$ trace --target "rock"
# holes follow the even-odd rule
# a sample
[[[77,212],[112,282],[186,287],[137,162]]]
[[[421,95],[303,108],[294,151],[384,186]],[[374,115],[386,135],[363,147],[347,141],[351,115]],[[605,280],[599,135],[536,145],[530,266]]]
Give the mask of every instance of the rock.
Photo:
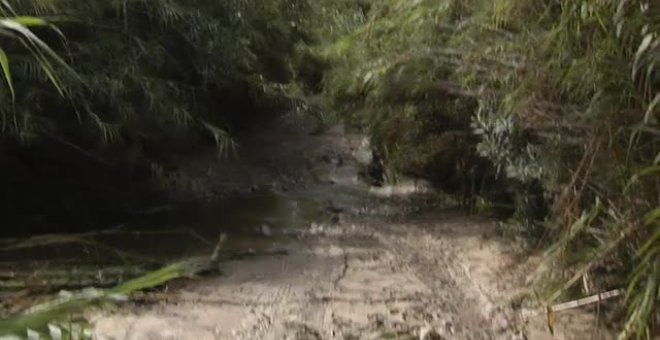
[[[339,167],[343,166],[344,162],[344,160],[342,156],[336,152],[334,151],[329,151],[327,152],[321,156],[321,161],[325,163],[330,164],[334,166]]]
[[[331,160],[331,164],[338,167],[342,167],[344,163],[343,157],[339,155],[338,155]]]
[[[449,321],[446,321],[445,323],[445,327],[446,331],[450,333],[450,334],[454,334],[455,332],[454,326],[453,322]]]
[[[326,211],[333,214],[338,214],[344,211],[345,209],[341,207],[336,206],[332,201],[329,201],[325,208]]]
[[[259,232],[264,236],[272,236],[272,230],[269,225],[265,224],[262,224],[259,229]]]
[[[511,335],[510,340],[528,340],[528,339],[527,335],[523,332],[521,331],[519,331],[514,334]]]
[[[353,152],[353,156],[359,164],[364,165],[362,166],[367,166],[372,163],[373,159],[373,155],[371,145],[369,139],[365,137],[361,142],[358,148]]]
[[[385,323],[385,317],[381,314],[370,314],[372,315],[368,315],[368,319],[373,323],[374,327],[379,328],[383,327]]]
[[[316,234],[323,233],[325,230],[325,228],[321,225],[313,222],[310,226],[310,234]]]
[[[345,124],[336,124],[328,129],[328,133],[332,134],[336,134],[341,135],[345,134],[346,129],[344,125]]]
[[[434,329],[428,326],[421,329],[419,335],[419,340],[444,340],[445,338]]]
[[[372,150],[370,160],[372,161],[367,164],[362,166],[358,173],[358,179],[372,186],[376,186],[377,187],[382,186],[385,180],[385,170],[383,160],[379,153],[375,150]]]

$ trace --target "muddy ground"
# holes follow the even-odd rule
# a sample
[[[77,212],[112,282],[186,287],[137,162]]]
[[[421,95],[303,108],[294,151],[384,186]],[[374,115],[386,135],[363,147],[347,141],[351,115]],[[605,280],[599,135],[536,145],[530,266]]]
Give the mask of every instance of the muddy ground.
[[[599,327],[591,309],[580,309],[559,313],[554,336],[547,331],[545,315],[529,296],[527,277],[538,264],[537,258],[527,256],[520,245],[496,237],[496,221],[468,216],[448,207],[450,201],[442,201],[420,182],[411,180],[396,186],[372,188],[360,181],[358,174],[370,157],[364,137],[335,128],[321,135],[312,135],[299,130],[283,130],[279,133],[257,133],[242,139],[239,159],[213,163],[207,159],[190,159],[179,178],[196,178],[191,181],[176,180],[178,191],[194,196],[227,190],[252,190],[263,185],[282,193],[311,195],[325,204],[325,213],[301,228],[269,230],[264,237],[288,236],[274,246],[288,250],[288,255],[271,256],[221,263],[220,275],[171,284],[164,293],[155,293],[145,301],[127,303],[116,309],[90,312],[89,316],[98,339],[502,339],[610,339],[609,333]]]

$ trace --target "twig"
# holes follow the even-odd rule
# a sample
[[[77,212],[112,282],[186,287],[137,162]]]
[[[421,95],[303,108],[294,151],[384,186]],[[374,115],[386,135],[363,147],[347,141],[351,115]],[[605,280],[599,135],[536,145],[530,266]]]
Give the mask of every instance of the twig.
[[[226,240],[226,235],[225,233],[221,233],[219,237],[219,240],[215,247],[210,259],[211,262],[217,262],[219,259],[220,253],[222,246]]]
[[[554,319],[553,313],[564,311],[601,302],[609,299],[623,295],[624,291],[620,289],[613,290],[570,301],[553,305],[547,307],[543,310],[540,308],[529,310],[522,311],[527,316],[533,316],[538,315],[544,312],[550,317],[547,319]]]
[[[68,147],[86,157],[96,162],[109,168],[114,168],[115,165],[108,161],[85,150],[79,146],[63,139],[57,137],[53,135],[47,134],[51,139],[63,145]]]
[[[622,294],[622,290],[616,289],[618,290],[614,290],[594,295],[588,297],[559,304],[552,306],[548,306],[546,309],[546,315],[547,325],[549,330],[551,334],[554,334],[555,317],[555,313],[561,311],[572,309],[582,306],[589,305],[597,302],[599,303],[604,300],[618,296]]]
[[[642,224],[637,223],[633,223],[620,232],[619,236],[609,244],[602,249],[599,253],[595,255],[591,261],[578,270],[564,285],[546,300],[548,303],[553,301],[559,297],[562,293],[572,286],[575,282],[581,278],[583,274],[592,268],[599,260],[608,255],[613,251],[616,250],[619,244],[635,232]]]
[[[606,300],[612,298],[617,297],[623,294],[623,290],[617,289],[597,294],[587,297],[567,302],[554,305],[550,308],[552,312],[557,312],[572,309],[583,306],[588,305]]]
[[[79,243],[83,244],[94,243],[87,238],[93,238],[98,236],[117,235],[134,235],[139,236],[146,235],[168,235],[187,234],[201,242],[211,246],[216,245],[192,230],[188,229],[175,229],[146,231],[142,230],[126,230],[119,228],[112,229],[73,234],[50,234],[34,236],[24,239],[8,239],[0,241],[0,251],[6,251],[40,247],[47,246],[70,243]]]

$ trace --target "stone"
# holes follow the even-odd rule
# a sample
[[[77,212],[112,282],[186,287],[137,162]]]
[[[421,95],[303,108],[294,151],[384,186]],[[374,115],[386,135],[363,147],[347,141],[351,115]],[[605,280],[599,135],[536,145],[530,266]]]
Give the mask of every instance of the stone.
[[[421,329],[419,335],[419,340],[444,340],[445,338],[434,329],[428,326]]]
[[[265,236],[272,236],[272,230],[269,225],[265,224],[262,224],[260,228],[260,233]]]

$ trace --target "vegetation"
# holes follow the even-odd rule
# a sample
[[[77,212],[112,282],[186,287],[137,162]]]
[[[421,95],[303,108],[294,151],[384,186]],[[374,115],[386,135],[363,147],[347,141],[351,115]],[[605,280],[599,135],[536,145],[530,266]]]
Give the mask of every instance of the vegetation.
[[[627,287],[629,315],[621,337],[651,337],[649,326],[658,319],[660,244],[658,161],[658,113],[660,109],[660,74],[656,68],[660,55],[660,6],[647,1],[531,1],[527,0],[469,1],[435,0],[407,1],[371,1],[369,12],[347,32],[319,51],[334,65],[325,78],[325,94],[330,105],[340,108],[345,117],[368,130],[392,172],[426,176],[444,188],[500,204],[513,204],[515,217],[508,225],[537,244],[552,244],[547,253],[548,266],[541,275],[549,285],[542,297],[548,304],[577,285],[578,280],[591,277],[591,289]]]
[[[16,33],[2,35],[4,81],[0,85],[3,139],[0,160],[7,163],[1,176],[9,194],[2,198],[3,216],[15,215],[15,211],[29,211],[32,216],[39,211],[53,210],[43,218],[61,225],[72,224],[59,211],[74,216],[75,207],[86,206],[93,211],[121,211],[152,199],[148,189],[121,188],[126,181],[143,182],[153,169],[172,168],[173,158],[207,142],[217,142],[220,151],[225,153],[232,145],[229,131],[247,127],[253,119],[260,119],[288,109],[298,102],[283,93],[285,84],[303,76],[297,64],[314,63],[295,47],[308,37],[297,28],[305,3],[301,1],[183,1],[137,0],[115,1],[79,1],[19,0],[6,3],[5,15],[16,19],[5,20],[5,31],[13,28]],[[46,153],[54,166],[47,168],[33,166],[43,161]],[[74,199],[71,191],[88,191],[85,198]],[[105,199],[123,193],[141,198],[135,201],[129,197]],[[77,224],[100,223],[90,216]],[[76,178],[66,179],[69,173],[84,173]],[[18,222],[24,224],[44,223],[30,220]],[[122,201],[132,203],[120,207],[116,205]],[[69,184],[52,186],[49,182]],[[43,190],[47,185],[55,190]]]
[[[64,72],[67,66],[62,62],[56,64],[42,57],[44,53],[37,51],[36,58],[28,58],[16,49],[7,52],[13,60],[11,67],[15,91],[2,91],[7,95],[17,93],[15,108],[3,107],[4,111],[14,111],[19,123],[11,125],[5,122],[7,132],[20,136],[37,138],[46,135],[78,134],[80,138],[101,137],[104,142],[146,138],[155,131],[162,133],[193,126],[208,130],[218,138],[225,134],[219,127],[227,128],[238,105],[266,96],[272,84],[286,82],[294,76],[290,61],[294,54],[295,43],[305,37],[295,29],[293,13],[298,10],[294,2],[272,2],[264,4],[248,1],[230,1],[212,5],[204,1],[190,2],[133,0],[104,2],[90,1],[36,1],[26,0],[14,5],[15,11],[50,19],[67,40],[60,39],[61,35],[44,32],[44,39],[75,67],[75,72]],[[48,80],[56,84],[60,94],[66,94],[65,100],[53,96],[58,94],[46,89]],[[227,92],[226,103],[213,101],[218,92]],[[273,40],[279,41],[274,51],[271,44]],[[48,56],[57,56],[48,49]],[[34,72],[40,68],[47,72]],[[54,81],[56,75],[63,79]]]
[[[458,195],[468,208],[479,202],[509,209],[513,216],[502,230],[526,238],[530,245],[546,248],[547,263],[538,273],[540,297],[545,304],[578,290],[626,289],[628,313],[620,338],[649,338],[658,321],[657,305],[660,298],[660,116],[660,4],[644,0],[357,0],[268,0],[195,1],[159,0],[75,1],[24,0],[2,4],[0,64],[5,80],[0,86],[3,139],[31,143],[54,141],[74,148],[86,157],[104,156],[105,144],[138,145],[141,162],[160,161],[177,146],[165,141],[190,139],[190,131],[210,133],[222,151],[231,145],[228,131],[258,119],[258,113],[305,107],[319,98],[324,111],[336,112],[351,125],[369,132],[377,154],[386,161],[385,178],[394,181],[401,174],[428,178],[440,188]],[[120,159],[130,158],[130,152],[121,152]]]

